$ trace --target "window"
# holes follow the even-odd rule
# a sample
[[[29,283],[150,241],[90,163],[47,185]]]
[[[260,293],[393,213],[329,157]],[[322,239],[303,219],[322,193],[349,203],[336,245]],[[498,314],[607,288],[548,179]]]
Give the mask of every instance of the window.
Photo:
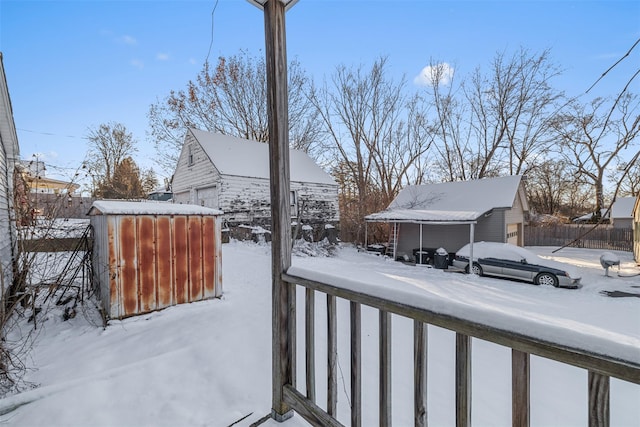
[[[192,150],[192,146],[190,144],[188,147],[188,165],[191,166],[194,164],[194,158]]]

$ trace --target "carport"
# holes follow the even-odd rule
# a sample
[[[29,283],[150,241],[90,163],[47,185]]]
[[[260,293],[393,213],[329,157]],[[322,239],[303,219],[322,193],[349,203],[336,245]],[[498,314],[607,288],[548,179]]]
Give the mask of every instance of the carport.
[[[509,242],[522,246],[522,231],[528,206],[521,176],[506,176],[473,180],[414,185],[409,185],[403,188],[385,210],[366,216],[364,221],[389,223],[391,227],[388,246],[393,248],[394,259],[407,254],[416,248],[420,251],[443,247],[452,253],[469,243],[476,241]]]
[[[365,245],[367,244],[368,234],[368,222],[379,222],[388,223],[392,227],[390,241],[392,242],[393,254],[393,259],[397,260],[397,243],[398,231],[401,224],[416,224],[419,228],[419,248],[423,247],[424,238],[423,225],[441,225],[445,226],[458,225],[468,225],[469,229],[470,257],[473,259],[473,243],[475,239],[475,226],[478,222],[478,218],[483,216],[483,213],[472,211],[454,211],[420,210],[398,209],[393,209],[372,214],[365,217],[367,226],[365,230]],[[422,257],[418,257],[415,264],[422,264]]]

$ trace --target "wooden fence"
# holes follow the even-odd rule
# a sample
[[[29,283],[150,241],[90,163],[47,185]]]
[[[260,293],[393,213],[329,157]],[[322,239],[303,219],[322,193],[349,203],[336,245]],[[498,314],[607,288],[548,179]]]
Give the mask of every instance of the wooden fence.
[[[568,244],[572,247],[627,251],[633,251],[633,230],[630,228],[615,228],[609,225],[599,225],[594,228],[594,224],[575,225],[569,224],[564,225],[542,226],[524,226],[524,246],[563,246]]]
[[[345,327],[350,328],[350,426],[358,427],[362,426],[362,378],[362,338],[361,309],[363,305],[379,310],[379,426],[391,426],[391,342],[391,313],[414,320],[414,346],[405,351],[412,351],[414,356],[414,426],[427,426],[427,324],[433,325],[456,332],[455,359],[456,427],[471,427],[471,351],[472,337],[498,344],[512,349],[512,426],[527,427],[530,422],[530,354],[587,370],[588,374],[588,426],[608,427],[610,421],[609,406],[610,377],[619,378],[640,385],[640,364],[635,360],[625,360],[563,343],[551,342],[530,334],[506,330],[489,321],[476,322],[452,315],[431,311],[414,302],[403,301],[375,288],[370,294],[346,288],[338,283],[324,283],[287,274],[282,275],[284,297],[273,307],[289,318],[278,325],[283,328],[283,333],[274,339],[274,386],[281,395],[289,411],[295,411],[314,426],[344,426],[337,418],[337,311],[336,299],[340,298],[350,301],[350,318]],[[323,294],[326,298],[327,320],[327,353],[326,363],[327,375],[326,404],[316,402],[315,297]],[[297,375],[295,347],[296,343],[295,301],[296,285],[305,288],[304,342],[305,356],[305,393],[298,390],[294,379]]]

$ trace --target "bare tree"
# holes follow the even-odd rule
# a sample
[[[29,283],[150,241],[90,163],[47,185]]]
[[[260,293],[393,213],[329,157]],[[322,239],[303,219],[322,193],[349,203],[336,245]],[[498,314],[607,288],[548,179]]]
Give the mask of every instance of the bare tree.
[[[383,57],[374,62],[368,71],[364,67],[348,68],[343,65],[337,67],[332,77],[332,88],[326,84],[311,98],[322,119],[334,165],[338,165],[344,183],[348,183],[355,193],[352,199],[356,209],[353,213],[355,223],[341,225],[346,234],[348,227],[359,242],[363,240],[364,216],[372,212],[386,208],[402,186],[410,181],[421,180],[424,173],[416,169],[420,165],[419,160],[429,147],[430,140],[426,132],[426,122],[422,101],[419,97],[407,98],[404,93],[405,81],[396,82],[388,77],[386,69],[387,58]]]
[[[434,169],[439,171],[433,178],[437,181],[454,181],[467,180],[469,172],[468,167],[471,150],[469,144],[470,139],[469,127],[465,126],[466,104],[460,102],[456,96],[456,83],[455,74],[447,63],[437,63],[431,59],[429,66],[424,69],[427,89],[426,93],[434,107],[435,112],[428,130],[434,139],[433,148],[436,155],[433,161]]]
[[[629,161],[621,161],[614,170],[608,177],[610,181],[619,183],[619,190],[618,195],[621,197],[632,197],[640,194],[640,161],[636,158]]]
[[[567,110],[554,121],[554,128],[563,147],[562,152],[567,162],[576,169],[576,178],[592,186],[595,196],[595,212],[598,216],[605,207],[605,196],[604,181],[608,171],[615,167],[618,162],[622,161],[626,149],[637,146],[637,137],[640,130],[640,115],[638,111],[640,104],[637,95],[626,93],[615,100],[615,106],[613,110],[608,107],[613,100],[598,97],[584,106],[576,101],[571,102]],[[629,172],[638,160],[637,150],[625,169]],[[618,191],[621,181],[614,183],[614,198]],[[619,178],[624,179],[626,172]]]
[[[569,165],[562,160],[548,159],[529,169],[527,173],[526,185],[529,203],[531,210],[539,214],[557,215],[562,213],[567,205],[570,193],[575,193],[572,183],[572,173],[568,173]]]
[[[550,120],[562,95],[551,86],[552,79],[561,73],[551,61],[548,49],[537,55],[522,48],[510,57],[501,52],[495,56],[487,73],[478,67],[465,79],[459,79],[448,64],[432,60],[426,69],[426,93],[434,107],[430,125],[431,133],[435,138],[433,165],[442,172],[436,179],[447,181],[456,181],[503,175],[523,174],[529,166],[533,165],[537,157],[551,141]]]
[[[153,141],[158,154],[157,162],[166,172],[172,172],[175,167],[186,129],[192,127],[208,131],[231,135],[261,142],[268,142],[268,127],[266,81],[266,68],[264,56],[254,57],[242,50],[238,55],[227,57],[220,57],[214,69],[206,62],[194,81],[189,81],[185,90],[171,91],[167,97],[151,105],[148,115],[150,127],[149,135]],[[320,130],[316,108],[311,104],[309,95],[313,88],[313,84],[297,61],[291,61],[288,66],[289,114],[289,124],[290,140],[292,147],[312,153]]]
[[[527,165],[551,140],[551,118],[557,107],[556,103],[561,99],[561,94],[550,85],[551,80],[560,74],[560,70],[550,62],[550,52],[546,50],[539,54],[533,54],[522,48],[510,58],[503,53],[497,54],[487,75],[482,74],[478,67],[465,87],[465,92],[471,111],[470,122],[477,144],[474,163],[477,169],[474,174],[476,178],[500,174],[522,174],[526,169]]]
[[[86,162],[90,170],[91,175],[95,183],[102,181],[106,182],[110,182],[114,174],[115,168],[126,158],[131,156],[137,151],[136,142],[133,137],[123,124],[110,122],[112,123],[101,124],[96,128],[90,129],[87,136],[89,149]]]

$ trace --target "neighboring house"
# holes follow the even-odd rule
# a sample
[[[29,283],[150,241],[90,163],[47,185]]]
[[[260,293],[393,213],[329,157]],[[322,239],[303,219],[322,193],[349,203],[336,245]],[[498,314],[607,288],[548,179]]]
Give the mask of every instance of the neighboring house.
[[[638,195],[635,202],[634,206],[633,215],[633,246],[634,258],[637,264],[640,265],[640,195]]]
[[[4,237],[0,238],[0,277],[5,290],[13,281],[13,270],[16,253],[17,234],[16,230],[14,206],[14,173],[19,157],[19,147],[10,98],[4,69],[2,53],[0,51],[0,142],[1,146],[0,153],[0,235]]]
[[[442,247],[452,254],[471,241],[482,241],[505,242],[523,246],[523,235],[524,217],[529,208],[521,176],[507,176],[498,178],[488,178],[479,180],[408,186],[403,189],[385,211],[369,215],[365,219],[369,222],[386,222],[392,224],[392,236],[390,240],[394,250],[394,258],[415,256],[415,250],[419,248],[435,249]]]
[[[585,214],[584,215],[577,217],[572,220],[573,223],[577,224],[592,223],[596,222],[596,217],[595,212],[591,213]],[[610,210],[606,208],[601,208],[601,218],[603,219],[603,223],[609,223],[611,214]]]
[[[80,187],[77,183],[55,179],[46,176],[46,167],[43,161],[31,161],[21,160],[20,163],[22,175],[29,188],[29,193],[50,194],[60,194],[71,195],[75,194]]]
[[[636,197],[625,197],[616,199],[611,208],[610,221],[614,228],[622,228],[631,229],[633,224],[633,211],[636,200]]]
[[[251,225],[270,226],[269,146],[266,144],[226,135],[207,132],[195,129],[189,129],[186,134],[181,152],[172,181],[173,203],[189,203],[217,209],[224,211],[223,218],[230,227],[244,224]],[[299,150],[290,150],[290,198],[292,222],[299,217],[302,223],[313,226],[318,234],[326,224],[336,224],[339,220],[338,195],[338,187],[334,180],[304,152]]]

